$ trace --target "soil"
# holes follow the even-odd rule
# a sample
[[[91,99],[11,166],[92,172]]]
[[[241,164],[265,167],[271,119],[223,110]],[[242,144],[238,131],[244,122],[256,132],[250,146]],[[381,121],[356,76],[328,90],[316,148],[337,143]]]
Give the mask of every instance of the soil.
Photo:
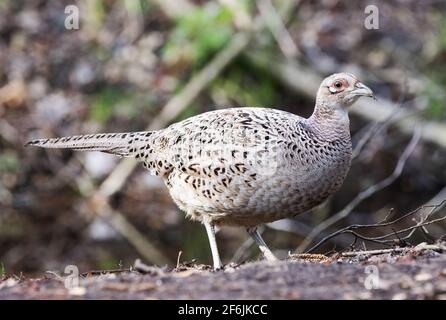
[[[264,261],[252,262],[239,265],[230,265],[219,271],[212,271],[209,266],[199,265],[181,265],[175,269],[142,266],[143,272],[133,269],[125,271],[118,270],[112,271],[90,272],[81,276],[77,287],[67,289],[64,285],[66,279],[54,274],[47,274],[41,278],[35,279],[12,276],[4,276],[0,283],[0,299],[441,299],[446,300],[446,252],[443,246],[431,249],[421,246],[411,248],[400,249],[393,252],[380,254],[346,253],[342,254],[336,253],[329,257],[319,255],[291,257],[285,261],[270,263]]]

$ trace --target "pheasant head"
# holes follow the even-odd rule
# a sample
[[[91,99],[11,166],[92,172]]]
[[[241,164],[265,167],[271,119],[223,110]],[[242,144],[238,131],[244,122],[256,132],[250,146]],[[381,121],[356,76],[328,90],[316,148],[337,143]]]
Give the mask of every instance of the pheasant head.
[[[307,122],[321,137],[328,140],[345,139],[350,139],[348,108],[362,96],[374,98],[372,90],[361,82],[353,75],[349,73],[337,73],[325,78],[322,82],[317,93],[315,108],[313,113]]]
[[[363,96],[375,98],[371,89],[359,81],[353,74],[347,73],[336,73],[324,79],[321,84],[317,94],[317,104],[321,104],[326,106],[341,107],[350,107],[359,97]]]

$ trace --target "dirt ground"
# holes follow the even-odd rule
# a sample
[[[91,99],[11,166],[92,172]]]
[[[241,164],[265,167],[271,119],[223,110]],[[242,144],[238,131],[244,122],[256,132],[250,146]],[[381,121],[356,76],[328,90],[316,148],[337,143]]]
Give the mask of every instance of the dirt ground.
[[[0,299],[439,299],[446,300],[446,247],[442,244],[432,246],[422,245],[379,254],[355,252],[336,254],[329,257],[291,257],[287,260],[276,263],[261,261],[235,266],[226,266],[224,270],[213,272],[208,266],[198,265],[182,265],[173,270],[163,268],[143,266],[145,272],[134,270],[102,273],[92,272],[82,275],[76,288],[66,289],[64,285],[66,279],[50,273],[39,279],[21,278],[16,275],[4,276],[0,283]]]

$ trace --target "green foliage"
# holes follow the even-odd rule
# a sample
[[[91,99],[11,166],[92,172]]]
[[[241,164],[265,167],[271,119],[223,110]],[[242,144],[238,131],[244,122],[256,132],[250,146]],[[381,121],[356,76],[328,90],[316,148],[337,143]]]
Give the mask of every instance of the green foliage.
[[[185,61],[194,64],[200,64],[207,60],[209,56],[221,49],[230,39],[232,32],[232,16],[229,10],[212,2],[206,5],[198,7],[189,14],[178,19],[175,28],[170,34],[169,38],[163,50],[163,58],[169,64],[174,64],[180,61]]]
[[[275,84],[274,80],[264,74],[253,74],[253,71],[246,71],[242,68],[232,68],[225,77],[221,77],[214,82],[211,88],[216,94],[220,93],[224,94],[226,98],[234,101],[241,106],[259,106],[272,107],[277,100]]]
[[[16,172],[19,168],[20,163],[16,153],[12,151],[8,150],[4,151],[4,152],[0,153],[0,172]]]
[[[130,116],[128,117],[132,117],[136,116],[132,96],[122,92],[122,90],[111,87],[107,87],[94,96],[91,106],[90,118],[101,123],[104,123],[108,121],[110,117],[116,114]]]

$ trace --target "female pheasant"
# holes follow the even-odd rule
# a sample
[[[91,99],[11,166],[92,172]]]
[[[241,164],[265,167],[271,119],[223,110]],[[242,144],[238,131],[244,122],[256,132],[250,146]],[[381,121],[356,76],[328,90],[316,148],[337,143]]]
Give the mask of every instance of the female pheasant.
[[[338,73],[324,79],[318,90],[313,114],[306,119],[284,111],[262,108],[236,108],[216,110],[195,116],[158,131],[81,135],[50,139],[41,139],[30,141],[25,145],[49,148],[67,148],[76,150],[99,151],[137,159],[143,163],[144,167],[163,179],[174,201],[187,216],[204,224],[208,234],[215,270],[222,266],[215,238],[215,226],[233,225],[245,227],[268,260],[276,260],[256,229],[259,225],[303,213],[321,203],[341,186],[349,170],[351,159],[351,142],[347,109],[361,96],[373,97],[373,92],[350,73]]]

